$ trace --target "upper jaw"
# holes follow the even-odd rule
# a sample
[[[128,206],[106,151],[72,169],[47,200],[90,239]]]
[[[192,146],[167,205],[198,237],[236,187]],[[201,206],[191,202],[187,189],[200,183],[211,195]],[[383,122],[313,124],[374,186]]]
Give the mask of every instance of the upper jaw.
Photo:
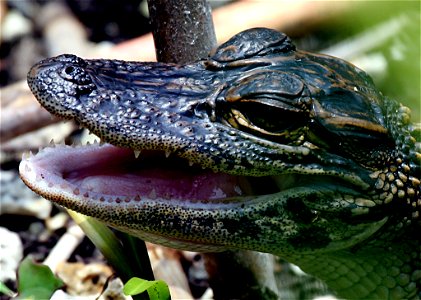
[[[298,144],[278,143],[251,134],[212,119],[217,99],[224,89],[223,85],[216,83],[209,85],[213,77],[204,70],[199,73],[196,67],[185,68],[173,65],[138,63],[118,68],[120,61],[86,61],[71,55],[63,55],[39,63],[30,70],[28,77],[32,90],[42,104],[51,112],[65,118],[74,118],[84,127],[96,134],[104,141],[117,146],[138,150],[159,150],[177,155],[205,168],[220,172],[236,175],[253,176],[268,176],[289,173],[302,173],[335,174],[364,189],[368,187],[369,176],[367,171],[351,160],[328,152],[308,143]],[[163,68],[170,80],[162,79],[162,75],[153,68]],[[101,80],[110,80],[109,85],[101,86]],[[90,93],[86,93],[91,85],[95,86]],[[137,69],[128,75],[127,69]],[[178,90],[177,101],[172,98]],[[50,90],[48,86],[53,80],[54,84]],[[187,81],[189,73],[193,80]]]

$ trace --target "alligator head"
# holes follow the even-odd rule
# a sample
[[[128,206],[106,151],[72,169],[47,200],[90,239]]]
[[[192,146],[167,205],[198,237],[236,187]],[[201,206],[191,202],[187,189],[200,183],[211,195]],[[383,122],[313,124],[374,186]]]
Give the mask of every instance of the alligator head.
[[[114,227],[147,240],[173,247],[201,251],[220,251],[228,249],[247,249],[272,253],[283,257],[324,280],[341,295],[347,297],[366,297],[382,295],[413,296],[419,291],[420,257],[416,232],[420,233],[420,147],[414,136],[417,131],[410,123],[409,110],[395,101],[382,96],[366,73],[341,59],[297,50],[286,35],[269,29],[255,28],[240,33],[219,47],[205,59],[185,65],[97,60],[85,60],[72,55],[63,55],[42,61],[34,66],[28,74],[28,85],[41,104],[52,113],[66,119],[73,119],[100,137],[105,145],[49,147],[23,160],[20,167],[21,177],[31,189],[60,205],[96,218]],[[396,265],[409,266],[402,273],[408,280],[393,279],[393,284],[386,283]],[[374,285],[370,276],[379,277]],[[343,276],[349,280],[339,281],[337,276]]]

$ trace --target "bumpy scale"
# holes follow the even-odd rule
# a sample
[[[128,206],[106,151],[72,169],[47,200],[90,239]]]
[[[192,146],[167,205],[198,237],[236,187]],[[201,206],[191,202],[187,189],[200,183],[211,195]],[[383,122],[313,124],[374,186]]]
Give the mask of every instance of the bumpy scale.
[[[28,74],[29,87],[42,105],[53,114],[75,120],[110,144],[79,147],[57,146],[42,150],[36,155],[24,159],[20,166],[21,177],[29,187],[46,198],[146,240],[178,248],[203,251],[219,251],[227,249],[248,249],[276,254],[298,265],[307,272],[324,280],[342,298],[420,298],[421,267],[420,256],[420,166],[421,162],[419,128],[411,124],[408,109],[378,91],[367,74],[350,64],[337,58],[297,50],[286,35],[269,29],[255,28],[240,33],[215,50],[208,58],[186,65],[81,59],[73,55],[63,55],[45,60],[35,65]]]

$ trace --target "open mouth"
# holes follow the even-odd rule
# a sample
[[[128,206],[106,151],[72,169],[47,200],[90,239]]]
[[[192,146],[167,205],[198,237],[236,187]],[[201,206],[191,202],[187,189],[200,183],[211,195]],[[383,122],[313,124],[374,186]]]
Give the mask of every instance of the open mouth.
[[[238,176],[215,172],[190,163],[186,160],[159,150],[144,150],[138,156],[130,149],[116,147],[109,144],[94,144],[83,146],[69,146],[59,145],[41,150],[37,155],[23,159],[20,169],[22,179],[34,190],[47,198],[60,198],[60,194],[64,191],[70,192],[74,196],[104,202],[124,202],[139,201],[143,199],[154,200],[158,199],[196,203],[218,203],[230,201],[235,202],[245,197],[274,192],[280,189],[266,177],[254,177]]]
[[[240,214],[245,233],[248,227],[258,228],[254,220],[248,220],[247,213],[257,213],[253,209],[257,203],[264,203],[258,196],[279,192],[275,179],[269,176],[259,177],[232,175],[205,169],[173,154],[168,155],[164,150],[144,150],[138,155],[131,149],[118,147],[108,144],[95,144],[81,146],[56,145],[42,149],[35,155],[24,155],[19,169],[22,180],[35,192],[59,205],[91,217],[95,217],[113,227],[146,240],[171,247],[196,251],[221,251],[221,245],[230,244],[208,234],[212,228],[224,235],[228,231],[243,233],[243,228],[237,228],[238,218]]]

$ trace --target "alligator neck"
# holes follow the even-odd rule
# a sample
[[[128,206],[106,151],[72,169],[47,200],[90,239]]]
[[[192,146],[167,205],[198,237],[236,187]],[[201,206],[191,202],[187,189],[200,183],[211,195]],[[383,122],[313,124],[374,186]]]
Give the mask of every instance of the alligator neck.
[[[421,245],[419,236],[420,228],[415,230],[408,226],[399,230],[400,234],[399,238],[392,238],[390,232],[395,230],[390,226],[390,231],[385,230],[378,233],[376,237],[369,241],[351,248],[324,254],[299,256],[291,261],[300,266],[304,271],[325,281],[331,289],[335,291],[338,296],[350,299],[419,299],[421,295],[416,292],[420,290],[421,280]],[[400,226],[395,223],[395,228]]]

